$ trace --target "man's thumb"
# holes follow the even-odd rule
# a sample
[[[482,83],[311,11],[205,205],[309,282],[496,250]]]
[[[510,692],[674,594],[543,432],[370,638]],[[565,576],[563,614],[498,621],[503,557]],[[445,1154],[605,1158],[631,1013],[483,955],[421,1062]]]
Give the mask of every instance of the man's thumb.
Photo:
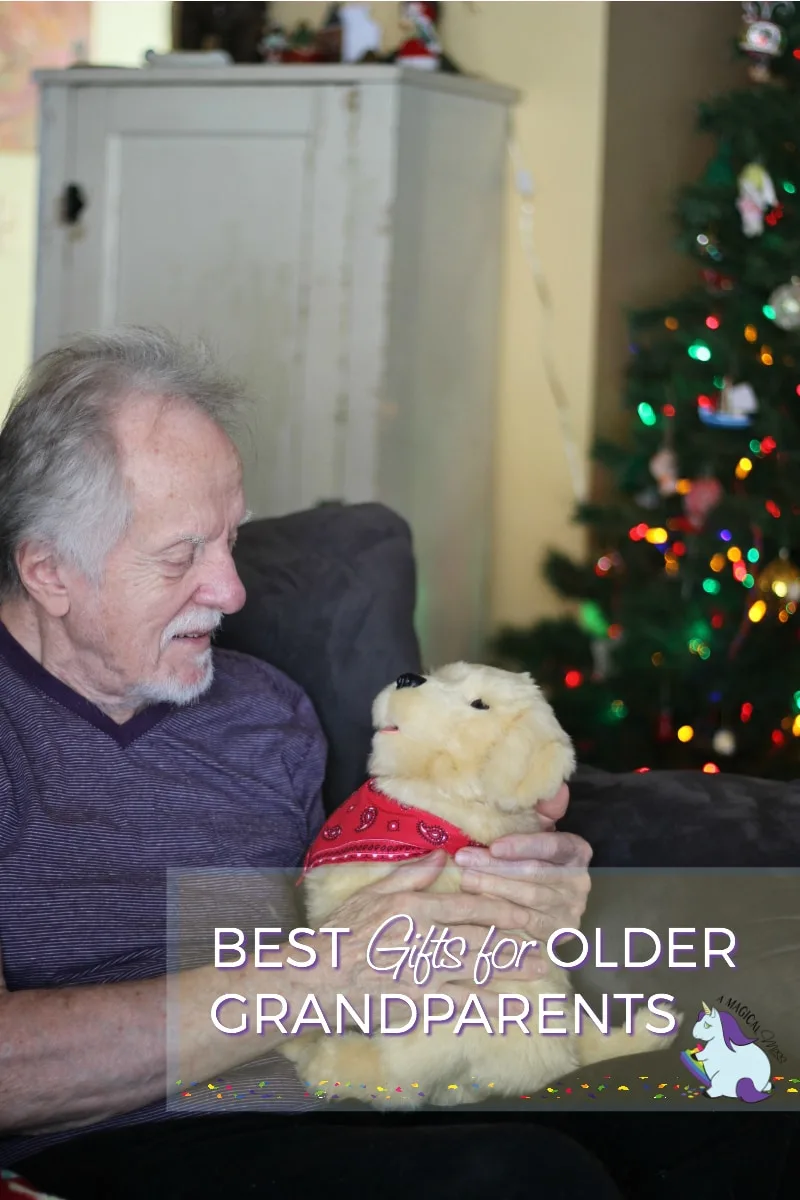
[[[423,890],[433,882],[441,872],[447,860],[447,853],[441,850],[437,850],[423,857],[397,867],[374,887],[375,891],[384,894],[413,890]]]

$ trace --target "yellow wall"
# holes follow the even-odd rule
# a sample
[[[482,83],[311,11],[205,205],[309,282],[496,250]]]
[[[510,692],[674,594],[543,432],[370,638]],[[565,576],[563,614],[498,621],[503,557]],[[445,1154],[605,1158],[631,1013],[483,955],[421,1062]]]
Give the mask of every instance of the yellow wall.
[[[38,156],[32,152],[0,153],[0,419],[4,414],[14,387],[28,364],[31,351],[35,268],[35,235]],[[92,4],[90,56],[92,62],[120,65],[138,65],[146,48],[167,49],[170,43],[170,4],[165,2],[111,0]]]

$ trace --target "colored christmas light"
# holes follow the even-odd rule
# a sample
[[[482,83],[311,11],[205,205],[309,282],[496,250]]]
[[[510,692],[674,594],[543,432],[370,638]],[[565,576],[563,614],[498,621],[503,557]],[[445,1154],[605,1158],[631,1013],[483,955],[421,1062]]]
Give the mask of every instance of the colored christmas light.
[[[753,454],[761,454],[761,442],[756,439],[750,440],[749,447]]]
[[[750,589],[755,585],[755,579],[752,574],[746,573],[741,579],[740,581],[744,587]]]
[[[767,304],[763,306],[762,311],[765,317],[770,320],[775,320],[776,312],[773,306]]]
[[[564,683],[568,688],[573,689],[579,687],[583,681],[583,676],[581,672],[573,669],[566,672],[564,679]]]
[[[727,557],[730,562],[735,563],[740,561],[742,557],[741,550],[735,546],[731,546],[727,551]]]
[[[788,194],[793,195],[797,191],[795,184],[789,181],[783,181],[782,184],[783,190]]]
[[[760,360],[763,365],[769,366],[773,365],[774,360],[770,347],[762,346],[760,353]]]
[[[780,729],[772,731],[771,738],[772,743],[777,747],[779,747],[785,744],[785,735]]]
[[[704,764],[702,769],[704,773],[713,774],[720,773],[720,769],[718,765],[717,765],[712,762],[708,762]]]
[[[672,551],[676,556],[681,557],[686,554],[686,547],[684,543],[680,541],[673,542]]]
[[[718,329],[721,323],[718,317],[711,315],[706,318],[705,323],[708,328],[712,330]]]
[[[639,417],[644,425],[650,427],[656,424],[657,420],[656,414],[652,406],[648,402],[641,402],[638,406],[637,410]]]
[[[677,732],[677,737],[680,742],[687,743],[694,737],[694,729],[689,725],[682,725]]]
[[[714,595],[719,593],[721,586],[718,580],[710,578],[706,578],[703,582],[702,586],[704,591],[709,594]]]
[[[663,652],[658,651],[651,654],[651,661],[654,666],[658,667],[662,665],[664,657]]]
[[[662,411],[663,415],[669,418],[673,418],[676,413],[675,407],[671,404],[667,404],[663,406]]]
[[[611,715],[616,719],[622,719],[627,715],[628,709],[622,700],[617,699],[617,700],[612,701],[610,708]]]
[[[691,490],[691,481],[684,478],[682,478],[676,481],[676,492],[681,495],[689,494]]]
[[[612,624],[608,626],[607,633],[608,638],[612,640],[618,640],[622,635],[622,626],[619,624]]]
[[[724,616],[720,613],[713,613],[711,620],[711,624],[714,629],[721,629],[724,624]]]
[[[712,558],[709,565],[713,571],[718,572],[724,569],[726,561],[725,556],[720,553],[716,553]]]
[[[653,527],[648,529],[645,535],[647,541],[652,544],[660,544],[668,541],[668,535],[667,530],[661,527]]]
[[[671,331],[677,330],[679,326],[678,320],[674,317],[669,316],[665,319],[664,323],[667,329]]]
[[[777,444],[774,438],[767,436],[760,443],[760,449],[763,454],[768,454],[775,450]]]
[[[792,726],[792,734],[796,737],[800,737],[800,714],[794,718]]]
[[[652,768],[645,766],[636,769],[634,773],[648,773]]]
[[[751,718],[753,711],[753,705],[749,701],[742,704],[740,712],[740,719],[743,723],[747,723]]]
[[[752,325],[747,325],[744,330],[744,336],[747,341],[752,343],[756,341],[758,337],[758,333],[756,327]]]
[[[726,529],[719,530],[719,538],[724,541],[728,542],[732,540],[732,535],[730,531]]]
[[[766,612],[766,603],[762,600],[758,600],[748,609],[748,616],[751,622],[756,623],[760,622],[763,618]]]
[[[736,475],[741,478],[746,477],[752,469],[753,465],[752,461],[746,457],[741,457],[737,465]]]
[[[646,536],[649,528],[646,523],[642,523],[632,528],[629,532],[630,539],[634,541],[642,541]]]
[[[781,511],[777,504],[771,500],[765,502],[766,511],[774,518],[777,519],[781,517]]]
[[[712,358],[710,347],[705,343],[699,340],[692,343],[687,350],[689,357],[696,361],[707,362]]]
[[[760,555],[759,551],[755,548],[750,548],[747,553],[747,560],[751,563],[755,563],[759,561]]]

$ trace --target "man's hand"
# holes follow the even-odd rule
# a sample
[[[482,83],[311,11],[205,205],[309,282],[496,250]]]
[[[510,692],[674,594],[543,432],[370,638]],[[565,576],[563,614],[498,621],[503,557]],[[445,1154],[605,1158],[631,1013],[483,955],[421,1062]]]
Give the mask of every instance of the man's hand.
[[[592,854],[591,846],[577,835],[555,831],[555,823],[566,811],[569,799],[568,789],[565,784],[551,800],[539,802],[538,810],[543,818],[542,831],[537,833],[508,835],[495,841],[488,849],[469,848],[456,853],[456,863],[464,869],[462,888],[466,891],[508,900],[529,910],[527,921],[522,928],[534,937],[544,941],[557,929],[564,927],[578,928],[586,906],[591,885],[588,869]]]

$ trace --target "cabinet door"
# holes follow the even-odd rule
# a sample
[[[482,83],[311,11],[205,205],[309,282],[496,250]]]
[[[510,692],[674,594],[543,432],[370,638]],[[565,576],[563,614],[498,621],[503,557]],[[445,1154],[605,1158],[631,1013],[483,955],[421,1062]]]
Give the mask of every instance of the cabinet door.
[[[45,166],[43,178],[50,186],[79,185],[86,204],[76,223],[47,236],[39,273],[38,352],[68,332],[128,323],[163,325],[180,336],[200,335],[208,340],[226,365],[247,382],[254,400],[243,439],[248,504],[258,516],[279,514],[340,495],[341,480],[337,479],[337,403],[341,391],[339,338],[344,321],[348,216],[347,147],[358,112],[350,87],[167,85],[70,88],[65,178],[58,184]],[[54,207],[43,186],[43,213]]]

